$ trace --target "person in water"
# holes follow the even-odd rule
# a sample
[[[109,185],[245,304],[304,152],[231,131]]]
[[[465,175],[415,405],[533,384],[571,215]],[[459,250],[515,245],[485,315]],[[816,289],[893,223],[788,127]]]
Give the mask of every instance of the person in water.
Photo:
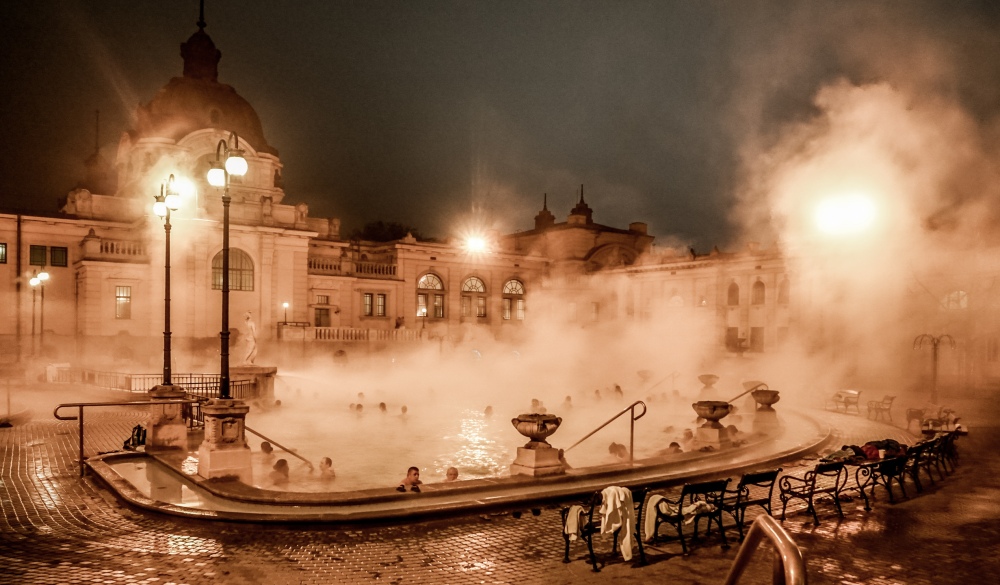
[[[414,466],[408,468],[407,474],[396,489],[397,491],[402,492],[409,490],[415,492],[420,492],[419,486],[422,482],[419,478],[419,468]]]
[[[286,484],[289,480],[289,466],[286,459],[279,459],[274,465],[271,472],[269,474],[269,480],[276,485]]]
[[[328,457],[323,457],[320,461],[319,465],[320,475],[321,478],[329,478],[331,479],[336,477],[335,472],[332,466],[332,460]]]
[[[459,473],[456,467],[449,467],[446,473],[446,477],[445,482],[453,482],[458,479]]]

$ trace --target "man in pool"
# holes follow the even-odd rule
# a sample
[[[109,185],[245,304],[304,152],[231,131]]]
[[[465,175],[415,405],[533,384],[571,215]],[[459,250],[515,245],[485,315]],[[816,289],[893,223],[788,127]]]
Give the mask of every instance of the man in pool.
[[[419,485],[422,483],[419,478],[419,468],[415,467],[410,467],[405,478],[402,481],[396,490],[400,492],[404,492],[408,490],[415,492],[420,492]]]

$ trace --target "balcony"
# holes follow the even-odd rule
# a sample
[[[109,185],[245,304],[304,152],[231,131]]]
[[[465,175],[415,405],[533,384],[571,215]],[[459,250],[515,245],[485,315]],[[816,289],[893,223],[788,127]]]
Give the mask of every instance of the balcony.
[[[419,341],[426,338],[426,331],[418,329],[372,329],[345,327],[314,327],[301,323],[278,323],[278,338],[287,341],[347,342],[410,342]]]
[[[103,238],[95,235],[93,229],[81,242],[82,259],[92,261],[147,263],[149,259],[146,244],[140,241]]]
[[[308,269],[310,274],[336,276],[351,276],[360,278],[383,279],[397,279],[398,267],[395,263],[364,261],[356,261],[337,257],[311,256],[308,260]]]

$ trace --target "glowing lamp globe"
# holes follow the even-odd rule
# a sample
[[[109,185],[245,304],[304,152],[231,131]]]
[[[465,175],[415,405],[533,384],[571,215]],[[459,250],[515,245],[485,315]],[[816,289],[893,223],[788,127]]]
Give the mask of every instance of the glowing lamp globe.
[[[209,170],[207,174],[207,179],[210,185],[214,187],[224,187],[226,182],[226,170],[214,162],[213,165]]]
[[[33,277],[29,280],[29,284],[34,287],[39,285],[41,281],[40,280],[37,276]]]
[[[162,218],[166,216],[167,212],[167,204],[162,201],[154,201],[153,211],[155,215]]]
[[[237,176],[244,176],[248,169],[248,163],[242,154],[242,150],[237,149],[232,151],[225,163],[226,170],[230,175]]]
[[[45,281],[49,280],[49,275],[48,273],[43,271],[37,275],[37,278],[41,281]]]

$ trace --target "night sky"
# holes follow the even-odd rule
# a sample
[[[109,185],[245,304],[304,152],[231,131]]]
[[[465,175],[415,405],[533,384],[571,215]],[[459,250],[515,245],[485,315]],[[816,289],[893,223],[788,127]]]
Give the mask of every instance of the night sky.
[[[645,221],[661,243],[682,242],[703,249],[734,244],[745,233],[731,209],[753,167],[789,126],[814,116],[817,91],[838,81],[859,85],[883,82],[922,99],[948,99],[987,129],[1000,127],[1000,4],[992,2],[836,2],[650,1],[561,2],[335,1],[261,2],[206,0],[206,30],[222,53],[218,81],[231,85],[258,110],[267,139],[283,159],[287,203],[307,202],[312,216],[341,216],[345,232],[373,219],[400,221],[442,238],[471,223],[508,231],[531,228],[545,192],[556,219],[564,221],[582,183],[596,222],[623,228],[631,221]],[[56,211],[56,203],[83,175],[83,161],[94,149],[94,110],[101,110],[100,142],[103,155],[111,160],[136,107],[183,70],[178,46],[197,30],[198,0],[5,2],[1,9],[0,207]]]

